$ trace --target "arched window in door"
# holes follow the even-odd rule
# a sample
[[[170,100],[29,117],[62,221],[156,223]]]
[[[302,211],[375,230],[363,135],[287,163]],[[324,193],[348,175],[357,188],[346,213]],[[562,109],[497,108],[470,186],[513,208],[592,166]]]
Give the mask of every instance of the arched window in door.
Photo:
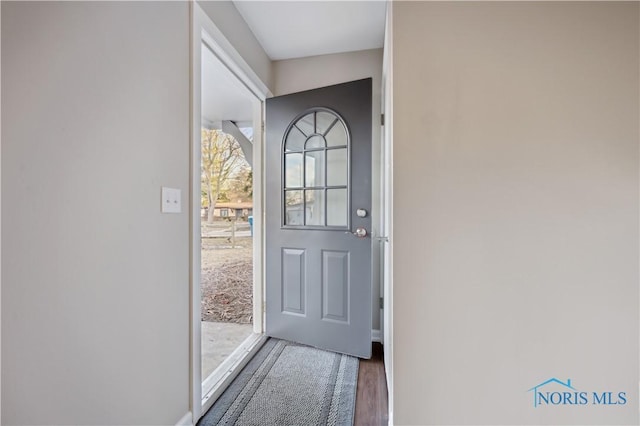
[[[283,227],[321,228],[342,228],[349,229],[349,140],[349,132],[344,120],[333,110],[318,107],[306,111],[292,121],[285,133],[283,144]]]

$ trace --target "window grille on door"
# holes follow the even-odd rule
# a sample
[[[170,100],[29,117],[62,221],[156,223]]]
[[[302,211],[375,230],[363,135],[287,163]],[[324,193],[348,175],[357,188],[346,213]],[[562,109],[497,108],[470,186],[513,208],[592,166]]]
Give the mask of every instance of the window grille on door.
[[[349,229],[349,144],[350,138],[347,125],[337,112],[326,108],[317,107],[306,111],[291,122],[285,134],[283,144],[283,226],[298,228],[342,228]]]

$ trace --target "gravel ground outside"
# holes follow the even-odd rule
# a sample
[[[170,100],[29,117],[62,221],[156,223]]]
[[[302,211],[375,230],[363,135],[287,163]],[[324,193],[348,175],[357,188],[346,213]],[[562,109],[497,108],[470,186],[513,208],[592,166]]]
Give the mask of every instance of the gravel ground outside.
[[[237,236],[233,245],[228,231],[232,223],[224,221],[211,224],[202,223],[201,278],[201,309],[203,321],[230,322],[241,324],[252,324],[253,304],[252,293],[253,289],[252,264],[252,238],[248,236]],[[239,234],[247,234],[248,224],[240,222],[238,226]],[[226,236],[219,236],[222,231]]]

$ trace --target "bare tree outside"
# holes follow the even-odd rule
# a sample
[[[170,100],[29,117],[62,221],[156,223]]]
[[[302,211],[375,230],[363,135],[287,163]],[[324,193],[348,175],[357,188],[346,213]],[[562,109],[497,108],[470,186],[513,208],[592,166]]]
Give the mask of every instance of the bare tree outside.
[[[244,168],[246,164],[243,153],[239,144],[233,137],[217,129],[202,129],[202,159],[201,163],[202,169],[202,177],[203,197],[206,197],[206,205],[203,201],[203,206],[207,207],[207,223],[213,223],[215,205],[233,175]]]
[[[222,186],[224,192],[221,198],[225,198],[231,200],[244,202],[248,201],[252,201],[253,193],[253,171],[246,161],[230,178],[227,184]]]

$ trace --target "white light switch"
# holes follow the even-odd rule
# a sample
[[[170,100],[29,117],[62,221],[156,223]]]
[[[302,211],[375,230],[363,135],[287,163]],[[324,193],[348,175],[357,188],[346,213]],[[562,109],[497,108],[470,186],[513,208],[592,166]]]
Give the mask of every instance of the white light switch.
[[[162,195],[161,199],[162,203],[161,209],[162,213],[181,213],[181,190],[179,189],[164,187],[162,187]]]

